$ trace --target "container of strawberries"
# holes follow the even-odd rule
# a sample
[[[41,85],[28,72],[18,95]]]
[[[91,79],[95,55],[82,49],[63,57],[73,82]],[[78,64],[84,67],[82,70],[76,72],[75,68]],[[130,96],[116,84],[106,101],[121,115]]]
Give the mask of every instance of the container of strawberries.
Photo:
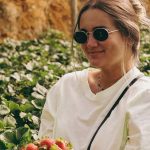
[[[40,139],[31,143],[29,143],[21,148],[20,150],[73,150],[71,143],[67,141],[62,138],[53,139],[51,138],[46,137],[41,139]]]

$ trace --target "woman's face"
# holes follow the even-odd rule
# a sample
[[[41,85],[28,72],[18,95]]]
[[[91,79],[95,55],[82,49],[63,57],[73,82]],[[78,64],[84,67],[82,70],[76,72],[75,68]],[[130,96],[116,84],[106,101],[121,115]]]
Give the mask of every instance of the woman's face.
[[[124,57],[126,56],[129,57],[128,55],[132,56],[130,55],[132,54],[126,54],[129,53],[127,52],[131,53],[130,51],[126,52],[125,51],[125,41],[123,37],[119,31],[118,31],[110,34],[109,33],[108,39],[107,39],[104,41],[98,41],[95,39],[93,37],[92,33],[89,33],[88,39],[86,43],[81,45],[81,49],[82,48],[84,53],[88,60],[91,65],[92,66],[98,68],[107,69],[111,68],[112,69],[118,67],[120,67],[123,61],[128,62],[128,58]],[[89,9],[82,14],[80,21],[80,29],[83,29],[89,32],[93,31],[94,28],[99,27],[105,28],[109,30],[109,31],[116,30],[116,28],[112,19],[110,15],[109,15],[103,11],[98,9]]]

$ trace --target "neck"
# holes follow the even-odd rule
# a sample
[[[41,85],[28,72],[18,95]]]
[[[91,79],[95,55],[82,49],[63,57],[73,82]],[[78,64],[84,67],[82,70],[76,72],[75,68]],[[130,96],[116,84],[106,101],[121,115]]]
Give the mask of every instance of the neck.
[[[131,63],[125,64],[124,66],[122,65],[118,65],[117,67],[117,65],[105,68],[99,68],[99,69],[97,68],[93,69],[89,72],[88,81],[92,92],[95,93],[95,94],[104,89],[106,89],[111,86],[115,83],[132,68],[133,68],[134,65],[135,64],[130,61],[127,61]]]
[[[126,73],[134,66],[132,65],[129,66],[127,67],[128,66],[124,67],[126,66],[122,67],[111,67],[111,69],[104,69],[102,68],[101,70],[97,71],[96,76],[97,80],[98,78],[97,82],[99,82],[96,84],[101,85],[101,88],[104,89],[105,89],[111,86],[118,81],[121,77],[125,75],[125,73]]]
[[[132,63],[128,63],[130,64],[121,65],[115,66],[117,65],[113,66],[112,66],[108,68],[103,68],[102,67],[101,72],[105,77],[112,78],[119,78],[120,76],[120,78],[125,74],[132,68],[134,67],[134,64]]]

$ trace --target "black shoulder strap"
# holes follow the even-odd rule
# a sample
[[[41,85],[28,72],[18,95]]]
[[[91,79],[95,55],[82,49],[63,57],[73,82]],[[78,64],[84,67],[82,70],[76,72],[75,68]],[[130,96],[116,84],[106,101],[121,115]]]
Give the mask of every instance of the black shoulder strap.
[[[91,140],[88,146],[87,150],[90,150],[91,146],[92,143],[97,133],[102,126],[111,114],[112,112],[119,103],[121,99],[130,87],[132,85],[142,76],[144,75],[140,75],[138,76],[131,81],[127,87],[126,85],[126,87],[120,95],[116,101],[107,114],[103,120],[98,127],[93,136],[91,139]]]

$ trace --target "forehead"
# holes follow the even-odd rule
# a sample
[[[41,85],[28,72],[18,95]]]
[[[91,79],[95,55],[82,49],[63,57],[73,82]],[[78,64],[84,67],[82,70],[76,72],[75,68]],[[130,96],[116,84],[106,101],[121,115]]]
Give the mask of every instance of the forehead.
[[[108,28],[112,28],[114,26],[114,22],[111,16],[105,12],[99,9],[95,9],[91,8],[92,9],[89,9],[82,13],[84,14],[81,15],[80,22],[80,28],[85,28],[83,29],[91,30],[96,27],[100,26]]]

